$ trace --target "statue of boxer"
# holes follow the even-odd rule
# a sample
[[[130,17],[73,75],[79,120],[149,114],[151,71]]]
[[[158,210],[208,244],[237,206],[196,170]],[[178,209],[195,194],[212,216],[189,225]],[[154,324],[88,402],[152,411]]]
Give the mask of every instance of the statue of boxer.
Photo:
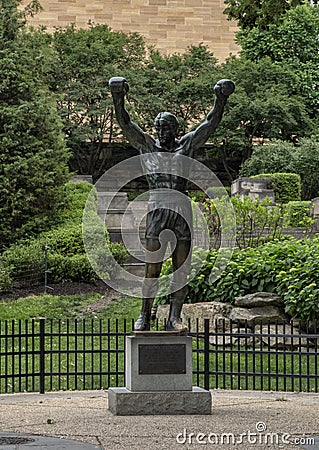
[[[220,80],[214,87],[216,97],[213,108],[208,114],[205,121],[193,131],[188,133],[178,140],[178,120],[174,115],[168,112],[160,112],[155,119],[156,139],[144,131],[132,121],[125,107],[125,96],[129,89],[126,79],[121,77],[114,77],[109,80],[109,84],[113,99],[117,120],[130,144],[139,151],[145,162],[145,155],[149,155],[151,170],[146,167],[146,176],[150,189],[149,210],[146,221],[146,250],[149,255],[157,255],[152,262],[152,256],[146,262],[145,276],[142,291],[142,305],[140,314],[135,324],[135,331],[149,331],[152,305],[157,292],[158,280],[161,271],[163,259],[158,258],[159,251],[164,258],[165,246],[161,245],[159,234],[165,230],[171,230],[175,234],[176,244],[172,254],[173,280],[171,284],[170,309],[167,325],[167,330],[185,333],[188,329],[181,321],[181,311],[187,292],[187,278],[190,270],[191,248],[191,228],[192,214],[191,205],[187,198],[186,189],[187,178],[170,173],[158,173],[155,166],[163,167],[161,159],[163,152],[169,152],[174,156],[183,155],[190,158],[194,158],[194,152],[205,144],[220,122],[228,97],[233,93],[235,86],[231,80]],[[173,195],[177,190],[181,197]]]

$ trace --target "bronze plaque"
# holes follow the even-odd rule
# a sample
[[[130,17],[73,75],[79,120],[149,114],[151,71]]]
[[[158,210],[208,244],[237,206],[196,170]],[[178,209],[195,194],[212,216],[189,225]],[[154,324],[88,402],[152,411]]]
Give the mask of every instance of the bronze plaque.
[[[139,370],[139,374],[146,375],[153,375],[157,374],[161,375],[168,374],[186,374],[186,344],[155,344],[157,345],[148,344],[138,345]]]

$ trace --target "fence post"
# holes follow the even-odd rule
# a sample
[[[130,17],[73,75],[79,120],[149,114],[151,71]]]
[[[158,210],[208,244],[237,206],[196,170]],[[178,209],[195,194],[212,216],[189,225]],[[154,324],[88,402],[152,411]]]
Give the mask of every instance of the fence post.
[[[45,392],[45,320],[44,318],[40,318],[40,325],[39,346],[39,362],[40,384],[40,394],[44,394]]]
[[[210,320],[206,318],[204,320],[204,388],[205,390],[209,390],[209,338]]]

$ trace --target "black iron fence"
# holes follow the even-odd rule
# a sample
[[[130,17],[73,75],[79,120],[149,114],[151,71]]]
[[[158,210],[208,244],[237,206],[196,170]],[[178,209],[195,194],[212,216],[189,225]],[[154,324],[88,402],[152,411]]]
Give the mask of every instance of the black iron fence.
[[[133,321],[105,320],[63,320],[36,319],[21,321],[0,321],[0,393],[29,392],[41,392],[59,390],[105,389],[113,386],[125,386],[125,336],[131,333],[133,328]],[[198,321],[189,333],[193,338],[193,384],[205,388],[239,389],[318,392],[318,341],[319,337],[316,324],[288,323],[267,324],[235,323],[223,320],[212,322],[206,319],[202,322]]]

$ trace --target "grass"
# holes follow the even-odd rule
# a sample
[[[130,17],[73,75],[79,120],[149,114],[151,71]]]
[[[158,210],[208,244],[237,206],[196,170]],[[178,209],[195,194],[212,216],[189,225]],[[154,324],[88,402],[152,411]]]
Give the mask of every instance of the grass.
[[[0,392],[39,391],[40,351],[40,318],[45,317],[45,390],[98,389],[124,385],[124,333],[132,330],[133,323],[139,312],[140,300],[136,298],[124,297],[117,299],[101,299],[101,294],[92,293],[88,294],[55,296],[49,295],[33,296],[16,300],[1,300],[0,305]],[[236,346],[232,348],[210,346],[209,363],[209,388],[266,390],[283,391],[318,391],[318,357],[316,353],[298,353],[292,350],[268,351],[263,347],[247,348]],[[193,351],[194,385],[204,386],[204,357],[202,340],[193,338]],[[37,375],[31,377],[29,373]]]
[[[103,301],[100,294],[93,292],[92,293],[58,296],[46,294],[26,297],[15,300],[10,300],[2,299],[0,302],[0,321],[7,320],[23,320],[33,318],[37,319],[42,317],[51,319],[84,318],[109,318],[111,319],[136,318],[138,314],[140,306],[140,300],[136,298],[124,297],[118,300],[111,300],[111,303],[105,298],[105,306],[103,306]],[[94,305],[99,302],[98,310],[94,309]]]
[[[43,317],[48,318],[64,318],[77,317],[81,310],[85,309],[89,305],[95,302],[99,297],[99,295],[95,293],[90,294],[68,295],[59,296],[47,295],[33,296],[22,298],[15,300],[2,300],[0,303],[0,320],[20,320]]]

